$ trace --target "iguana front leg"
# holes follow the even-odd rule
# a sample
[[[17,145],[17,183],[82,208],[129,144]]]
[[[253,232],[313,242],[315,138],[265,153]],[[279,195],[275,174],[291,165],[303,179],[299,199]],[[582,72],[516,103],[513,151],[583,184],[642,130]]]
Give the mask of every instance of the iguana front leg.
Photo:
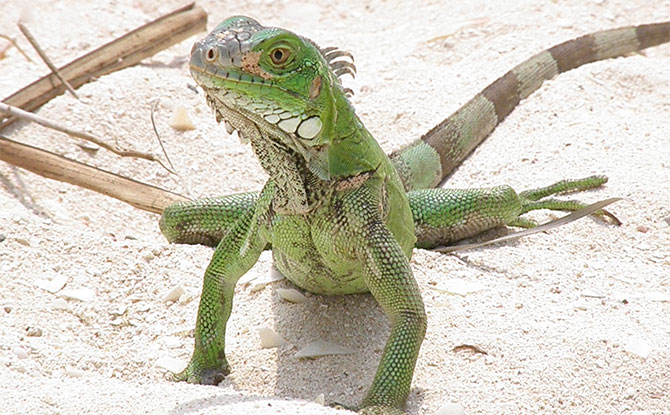
[[[195,330],[195,345],[192,357],[185,370],[175,376],[175,380],[206,384],[219,384],[230,371],[225,355],[225,341],[226,325],[231,313],[235,285],[239,278],[250,269],[257,260],[267,243],[262,234],[258,220],[267,212],[270,196],[269,191],[264,190],[253,209],[247,209],[235,220],[234,224],[219,243],[205,273]]]
[[[401,414],[409,392],[413,373],[420,346],[426,333],[427,319],[418,286],[411,272],[409,261],[385,225],[380,221],[369,225],[367,239],[367,257],[365,261],[365,277],[368,288],[389,318],[391,323],[391,334],[386,344],[374,380],[362,404],[361,414]]]
[[[311,229],[311,236],[316,248],[327,263],[337,264],[360,275],[366,287],[380,305],[390,320],[391,332],[386,344],[373,382],[359,409],[361,414],[401,414],[408,395],[415,365],[426,330],[427,319],[419,287],[412,274],[408,254],[400,244],[391,227],[385,223],[382,202],[378,196],[379,188],[375,185],[382,180],[371,179],[360,188],[337,193],[329,204],[314,214]]]

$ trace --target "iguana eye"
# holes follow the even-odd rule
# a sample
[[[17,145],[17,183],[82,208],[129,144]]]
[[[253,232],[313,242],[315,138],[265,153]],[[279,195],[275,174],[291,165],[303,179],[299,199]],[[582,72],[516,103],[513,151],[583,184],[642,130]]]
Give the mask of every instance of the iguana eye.
[[[291,52],[288,49],[284,48],[276,48],[270,52],[270,57],[272,61],[275,65],[278,65],[283,63],[287,61],[287,60],[290,56]]]
[[[206,51],[205,56],[205,60],[209,61],[207,62],[212,62],[216,59],[217,55],[217,50],[214,48],[210,48]]]

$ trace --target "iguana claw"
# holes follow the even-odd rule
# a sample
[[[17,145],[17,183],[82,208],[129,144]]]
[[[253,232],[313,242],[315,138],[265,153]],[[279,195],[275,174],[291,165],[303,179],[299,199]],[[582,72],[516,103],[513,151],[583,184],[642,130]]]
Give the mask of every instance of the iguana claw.
[[[207,385],[217,385],[222,382],[227,375],[230,374],[230,368],[227,363],[227,362],[219,367],[215,368],[201,368],[202,364],[194,358],[191,361],[185,369],[179,373],[173,375],[171,380],[179,382],[184,381],[188,383]]]
[[[353,407],[336,402],[329,406],[338,409],[346,409],[351,411],[355,411],[361,415],[406,415],[406,413],[400,409],[389,406],[383,405],[374,405],[359,409],[358,410],[354,407]]]
[[[406,415],[406,413],[400,409],[393,407],[381,405],[374,405],[362,409],[357,412],[361,415]]]

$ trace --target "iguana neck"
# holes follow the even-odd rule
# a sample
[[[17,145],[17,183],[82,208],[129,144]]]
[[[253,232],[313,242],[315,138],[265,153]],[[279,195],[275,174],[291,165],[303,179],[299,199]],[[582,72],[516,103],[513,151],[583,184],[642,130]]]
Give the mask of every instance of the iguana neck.
[[[249,136],[252,147],[261,165],[275,185],[275,199],[273,205],[276,211],[291,214],[304,214],[319,206],[333,190],[339,182],[377,169],[386,159],[385,154],[355,113],[354,108],[349,102],[341,88],[337,87],[323,93],[330,93],[332,98],[332,122],[323,123],[326,127],[325,133],[331,138],[329,146],[305,148],[303,154],[283,144],[287,136],[279,137],[277,131],[263,130],[260,125],[256,125],[256,133]],[[327,170],[327,175],[322,174]]]
[[[251,145],[261,165],[275,185],[273,207],[276,212],[288,214],[302,214],[307,213],[316,207],[323,198],[329,187],[329,182],[320,179],[310,171],[305,161],[298,153],[282,144],[268,133],[261,132],[258,136],[250,138]]]

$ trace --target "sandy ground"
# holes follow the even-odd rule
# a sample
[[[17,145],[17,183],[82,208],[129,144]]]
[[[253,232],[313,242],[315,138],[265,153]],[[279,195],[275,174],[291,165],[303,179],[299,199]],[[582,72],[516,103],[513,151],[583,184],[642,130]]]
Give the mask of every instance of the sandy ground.
[[[513,242],[451,256],[415,249],[413,267],[429,312],[429,330],[420,354],[407,407],[409,414],[433,414],[450,401],[462,406],[467,414],[670,414],[670,70],[670,47],[664,46],[630,57],[589,65],[552,80],[520,106],[449,180],[450,187],[475,187],[506,183],[521,189],[572,177],[606,173],[611,179],[605,188],[581,196],[586,202],[617,196],[625,198],[610,209],[625,222],[620,228],[589,219]],[[291,286],[283,280],[253,292],[254,283],[239,284],[226,347],[234,372],[218,388],[168,382],[161,364],[169,357],[185,363],[190,355],[201,277],[211,254],[210,248],[168,245],[157,228],[158,217],[89,191],[0,165],[0,413],[71,414],[140,414],[345,413],[312,402],[322,393],[327,403],[357,404],[370,383],[388,331],[386,318],[370,296],[326,297],[310,295],[306,304],[289,304],[277,297],[276,288]],[[670,19],[669,0],[518,0],[501,7],[485,0],[445,1],[320,1],[308,4],[286,1],[201,2],[210,15],[209,28],[231,14],[249,14],[264,23],[292,29],[324,45],[337,45],[355,54],[358,78],[348,83],[356,92],[353,101],[365,123],[388,152],[419,136],[516,63],[553,44],[596,30]],[[62,95],[41,108],[39,114],[118,140],[123,145],[157,151],[149,121],[151,100],[161,98],[157,125],[184,182],[170,176],[154,164],[117,158],[102,151],[86,154],[68,137],[20,122],[2,133],[10,137],[182,193],[201,196],[260,189],[266,177],[249,150],[216,124],[202,97],[186,87],[192,83],[184,63],[193,38],[135,67],[104,77],[79,89],[81,101]],[[34,9],[30,28],[57,65],[66,62],[183,3],[177,1],[121,0],[112,2],[0,0],[0,33],[17,36],[16,22],[23,8]],[[12,48],[0,62],[0,96],[6,96],[47,72],[41,63],[29,63]],[[353,349],[351,355],[302,360],[293,355],[306,344],[321,338]],[[179,133],[168,126],[171,104],[186,105],[198,129]],[[433,288],[454,279],[480,284],[482,289],[464,296],[450,295]],[[277,349],[260,349],[259,327],[271,327],[290,343]],[[263,279],[272,273],[270,255],[264,255],[247,278]],[[37,287],[38,280],[67,280],[57,295]],[[179,286],[186,291],[179,302],[164,302],[164,295]],[[84,301],[63,298],[68,289],[83,294]],[[486,355],[456,348],[463,344],[477,345]],[[543,213],[534,217],[545,221],[553,216]]]

